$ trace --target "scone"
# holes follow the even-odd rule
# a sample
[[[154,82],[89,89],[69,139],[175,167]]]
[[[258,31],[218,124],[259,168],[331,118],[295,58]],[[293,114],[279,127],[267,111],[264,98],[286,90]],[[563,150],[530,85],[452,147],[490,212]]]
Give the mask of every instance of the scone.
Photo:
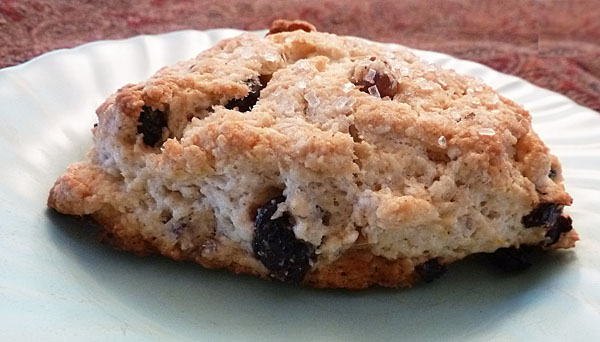
[[[97,109],[98,123],[92,130],[94,142],[87,161],[73,163],[52,187],[47,204],[63,214],[89,215],[104,227],[103,238],[118,248],[143,255],[159,253],[177,260],[190,260],[210,268],[226,268],[234,272],[319,287],[364,288],[374,284],[393,287],[410,285],[419,280],[430,281],[444,273],[445,265],[475,253],[494,253],[495,259],[513,269],[522,267],[520,251],[526,246],[548,249],[573,247],[578,238],[562,208],[573,201],[563,188],[560,164],[533,130],[529,112],[475,79],[425,63],[405,48],[388,48],[358,39],[317,32],[312,25],[302,22],[276,21],[270,34],[263,38],[248,33],[222,42],[192,59],[161,69],[147,81],[122,87]]]

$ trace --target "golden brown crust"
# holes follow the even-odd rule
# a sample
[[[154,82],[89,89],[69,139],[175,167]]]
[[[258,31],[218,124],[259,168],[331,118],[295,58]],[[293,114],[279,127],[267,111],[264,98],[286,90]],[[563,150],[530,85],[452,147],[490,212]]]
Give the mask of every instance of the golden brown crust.
[[[72,164],[68,167],[67,172],[58,178],[49,193],[47,205],[62,213],[67,213],[73,215],[84,215],[91,214],[98,211],[102,206],[102,192],[112,191],[114,182],[112,178],[101,171],[99,167],[88,162],[80,162]]]
[[[335,288],[358,289],[363,289],[373,285],[378,285],[386,287],[405,287],[410,286],[418,280],[418,276],[416,275],[413,262],[409,259],[404,259],[390,260],[380,256],[373,255],[369,250],[363,249],[350,249],[332,263],[319,267],[307,274],[305,281],[306,284],[316,287],[326,288],[331,287]]]
[[[92,216],[96,222],[103,226],[103,230],[99,232],[99,237],[102,242],[107,244],[116,249],[126,251],[130,251],[141,256],[145,256],[155,254],[158,252],[157,248],[151,243],[145,240],[139,230],[131,228],[131,223],[126,223],[122,216],[113,208],[109,206],[105,206],[100,210],[96,211]]]
[[[129,223],[127,227],[122,226],[122,218],[115,212],[113,208],[106,207],[96,213],[91,217],[104,228],[98,234],[100,241],[118,250],[134,252],[137,256],[147,256],[155,254],[161,254],[172,259],[179,261],[190,261],[195,262],[207,268],[216,269],[226,269],[235,273],[241,273],[254,275],[267,279],[271,278],[264,272],[260,272],[260,269],[236,262],[234,258],[225,258],[213,259],[209,257],[203,256],[201,248],[197,248],[192,250],[184,251],[178,245],[168,246],[156,246],[152,241],[148,241],[139,233],[141,229],[135,229],[134,224]]]
[[[343,288],[356,290],[368,288],[369,286],[376,285],[387,287],[409,287],[419,279],[415,271],[415,265],[411,259],[391,260],[372,254],[368,249],[350,249],[332,263],[317,267],[308,272],[303,282],[304,285],[321,288]],[[179,261],[190,261],[195,262],[207,268],[224,269],[237,273],[251,274],[266,279],[271,279],[268,274],[247,266],[238,264],[231,259],[212,259],[204,257],[196,250],[189,252],[184,252],[176,245],[169,248],[158,249],[151,243],[145,240],[140,234],[120,228],[118,217],[112,209],[104,208],[92,216],[104,229],[98,233],[101,241],[118,250],[130,251],[140,256],[160,254]]]
[[[308,272],[302,284],[319,288],[341,288],[356,290],[364,289],[374,285],[386,287],[410,287],[420,279],[415,270],[416,263],[410,259],[391,260],[372,254],[369,250],[361,248],[354,248],[347,251],[334,262],[317,267]],[[189,252],[184,252],[177,245],[167,249],[158,249],[138,234],[132,234],[119,228],[119,220],[115,218],[114,211],[109,208],[105,208],[92,216],[96,221],[102,225],[104,229],[99,232],[100,239],[105,243],[116,249],[133,252],[138,255],[145,256],[159,253],[175,260],[196,262],[206,268],[219,269],[226,269],[237,274],[251,274],[267,280],[271,279],[268,274],[246,265],[241,265],[230,259],[211,259],[203,256],[196,250]],[[558,243],[551,246],[552,249],[574,247],[575,242],[579,239],[575,230],[564,235]]]

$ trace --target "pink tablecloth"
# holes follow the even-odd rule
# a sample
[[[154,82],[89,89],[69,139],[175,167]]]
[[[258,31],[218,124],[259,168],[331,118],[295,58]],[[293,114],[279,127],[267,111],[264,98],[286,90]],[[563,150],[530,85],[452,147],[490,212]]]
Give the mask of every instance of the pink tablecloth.
[[[365,0],[296,0],[286,1],[266,0],[196,1],[140,0],[136,1],[114,0],[101,1],[37,0],[0,0],[0,68],[18,64],[53,49],[78,46],[83,43],[103,39],[119,39],[141,34],[152,34],[184,29],[201,29],[229,27],[244,29],[266,29],[273,19],[280,18],[309,20],[320,30],[341,34],[360,36],[375,40],[399,43],[418,48],[440,51],[482,63],[500,71],[519,76],[541,86],[564,94],[581,104],[600,111],[600,0]]]

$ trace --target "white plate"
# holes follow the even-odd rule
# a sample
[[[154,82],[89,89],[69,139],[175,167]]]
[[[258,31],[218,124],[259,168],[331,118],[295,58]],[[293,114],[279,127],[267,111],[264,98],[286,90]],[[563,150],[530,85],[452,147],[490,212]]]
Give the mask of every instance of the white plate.
[[[266,341],[299,340],[449,340],[598,341],[600,336],[600,216],[596,205],[600,196],[600,114],[577,105],[565,97],[475,63],[459,60],[440,53],[417,51],[425,60],[479,77],[532,112],[535,128],[563,162],[567,188],[576,200],[568,210],[581,237],[576,250],[549,255],[525,273],[506,277],[471,261],[455,264],[442,280],[405,290],[373,289],[361,292],[301,288],[174,262],[160,257],[140,258],[101,246],[90,231],[95,227],[87,221],[60,215],[45,208],[48,189],[69,163],[83,159],[92,139],[89,130],[95,121],[94,109],[111,93],[126,83],[143,80],[164,65],[191,57],[222,39],[240,33],[234,30],[214,30],[202,32],[189,31],[88,44],[75,49],[55,51],[24,64],[0,71],[0,296],[0,341],[85,341],[246,340]]]

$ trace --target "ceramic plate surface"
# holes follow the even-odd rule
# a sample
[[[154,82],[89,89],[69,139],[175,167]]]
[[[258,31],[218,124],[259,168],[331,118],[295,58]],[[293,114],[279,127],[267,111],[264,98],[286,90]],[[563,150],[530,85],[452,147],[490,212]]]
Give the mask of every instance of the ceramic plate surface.
[[[91,143],[90,129],[96,121],[94,110],[104,99],[122,85],[143,80],[164,65],[192,57],[222,39],[241,32],[225,29],[206,31],[183,31],[155,36],[141,36],[127,40],[96,42],[73,49],[51,52],[19,66],[0,70],[0,273],[0,341],[111,341],[224,340],[281,341],[285,340],[360,341],[433,340],[456,341],[500,340],[505,341],[599,341],[600,337],[600,215],[597,205],[600,194],[600,114],[578,105],[563,96],[475,63],[432,52],[415,51],[427,61],[481,78],[504,95],[521,104],[533,114],[535,129],[563,163],[567,189],[576,201],[568,210],[582,239],[574,250],[547,255],[526,272],[508,277],[470,260],[454,264],[442,280],[402,290],[378,289],[356,292],[302,288],[202,268],[194,264],[183,264],[160,257],[139,258],[128,253],[116,252],[98,243],[93,232],[96,226],[85,220],[64,216],[46,209],[48,189],[69,163],[83,159]]]

